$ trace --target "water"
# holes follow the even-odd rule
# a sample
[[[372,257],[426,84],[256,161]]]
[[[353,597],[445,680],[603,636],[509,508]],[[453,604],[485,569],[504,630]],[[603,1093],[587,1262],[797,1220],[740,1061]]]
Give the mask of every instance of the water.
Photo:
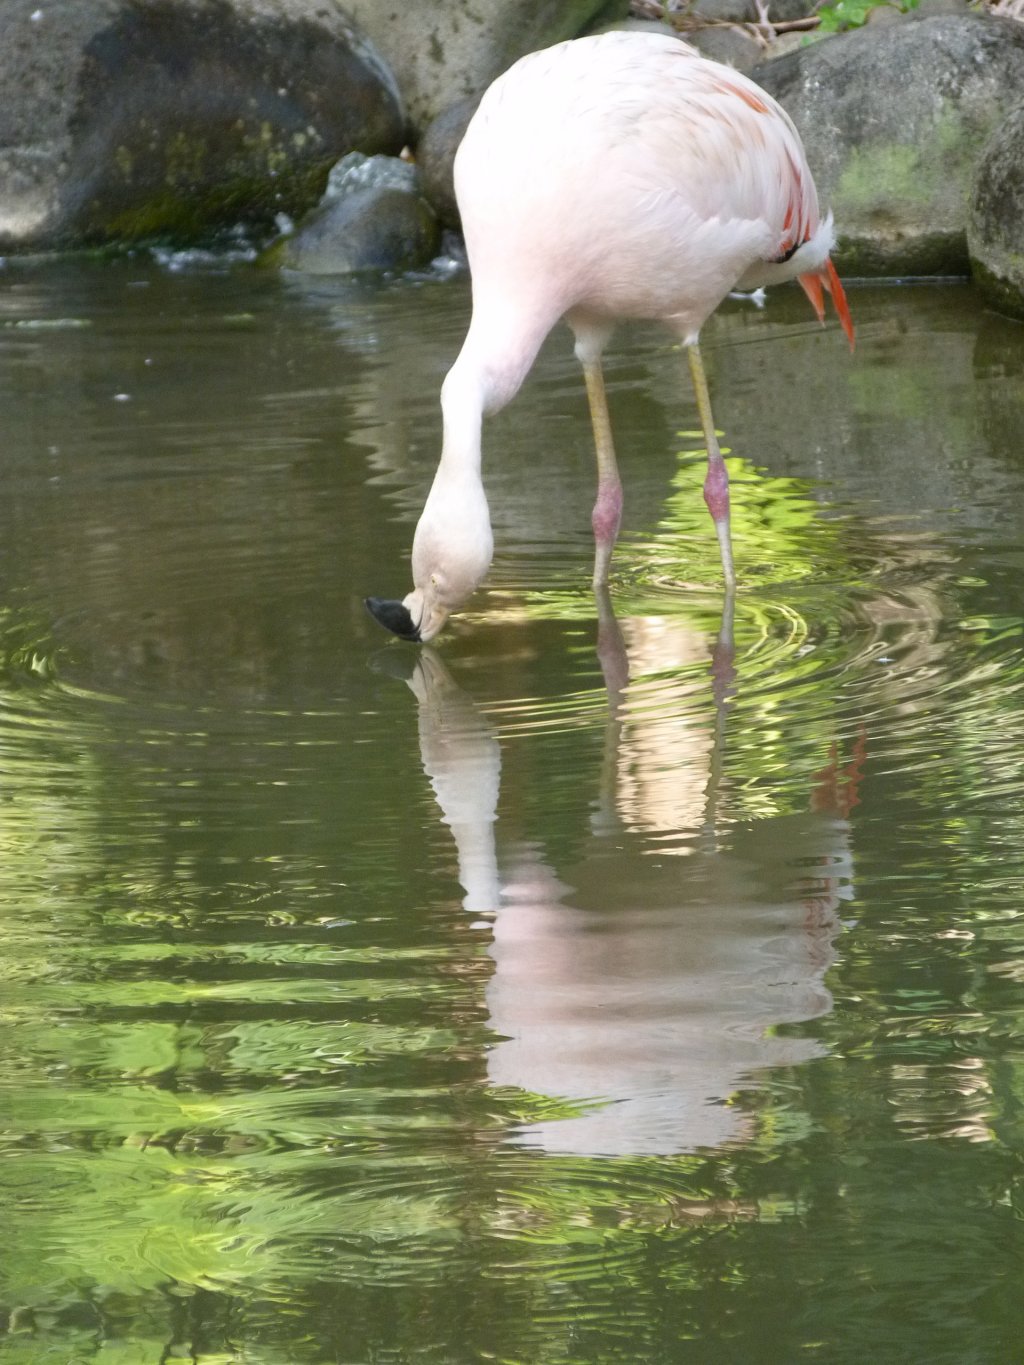
[[[260,1362],[1010,1362],[1020,1360],[1024,1118],[1024,734],[1021,573],[1024,562],[1024,334],[959,285],[855,289],[858,352],[814,325],[797,290],[774,293],[765,311],[730,303],[706,330],[706,363],[733,470],[739,576],[731,666],[692,407],[680,357],[655,329],[624,330],[607,368],[628,508],[609,601],[589,592],[591,455],[582,391],[566,336],[553,336],[521,398],[487,428],[485,463],[499,549],[489,582],[435,651],[390,644],[360,606],[362,594],[406,591],[408,545],[438,452],[437,390],[467,322],[465,280],[309,285],[236,264],[170,259],[18,266],[0,270],[0,970],[4,1332],[0,1362]]]

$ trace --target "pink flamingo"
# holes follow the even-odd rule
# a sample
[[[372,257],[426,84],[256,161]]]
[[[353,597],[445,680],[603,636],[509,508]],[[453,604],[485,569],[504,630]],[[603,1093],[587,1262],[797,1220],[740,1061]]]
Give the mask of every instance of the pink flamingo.
[[[550,329],[564,316],[575,336],[575,351],[583,369],[596,444],[598,487],[592,519],[595,538],[594,585],[605,585],[623,501],[599,359],[617,319],[661,319],[686,346],[708,457],[704,495],[717,531],[726,586],[734,587],[727,472],[720,452],[698,342],[700,327],[728,293],[798,278],[821,321],[828,290],[852,348],[853,328],[843,289],[828,255],[834,242],[831,214],[823,219],[799,135],[783,109],[753,82],[667,35],[614,32],[560,44],[520,59],[488,88],[455,157],[455,182],[473,283],[473,315],[464,346],[442,385],[443,449],[435,477],[415,534],[412,556],[414,588],[401,602],[367,598],[374,618],[403,638],[428,642],[479,586],[492,560],[493,539],[481,472],[481,421],[516,395]]]

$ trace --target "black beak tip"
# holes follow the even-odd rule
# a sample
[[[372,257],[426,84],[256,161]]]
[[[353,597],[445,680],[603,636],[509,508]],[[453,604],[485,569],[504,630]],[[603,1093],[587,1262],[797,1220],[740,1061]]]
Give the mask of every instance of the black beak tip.
[[[377,622],[400,638],[412,642],[419,643],[421,639],[419,629],[414,623],[408,610],[401,601],[367,597],[364,602],[367,609]]]

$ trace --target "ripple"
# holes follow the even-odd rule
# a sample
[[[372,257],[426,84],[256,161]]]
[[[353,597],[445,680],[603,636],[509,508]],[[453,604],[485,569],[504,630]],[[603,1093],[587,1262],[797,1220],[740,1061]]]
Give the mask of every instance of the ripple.
[[[468,293],[301,284],[132,264],[56,291],[22,268],[0,302],[4,319],[58,323],[0,330],[8,440],[0,579],[0,846],[3,1150],[12,1226],[4,1283],[21,1358],[342,1358],[673,1359],[700,1341],[756,1356],[768,1323],[782,1357],[842,1352],[841,1340],[940,1355],[978,1341],[978,1320],[921,1337],[918,1311],[972,1314],[963,1284],[998,1285],[1016,1207],[1021,1127],[1012,1060],[1024,1032],[1020,847],[1024,805],[1017,411],[974,390],[1019,373],[1019,338],[1008,334],[987,362],[970,329],[894,299],[850,371],[832,369],[784,295],[767,325],[729,308],[711,330],[708,360],[737,451],[763,451],[759,465],[731,455],[740,584],[732,624],[724,619],[718,557],[679,383],[679,357],[642,336],[608,359],[628,514],[607,604],[590,593],[592,456],[577,368],[563,336],[485,443],[499,550],[488,586],[451,625],[431,690],[426,650],[397,679],[367,663],[388,651],[360,606],[362,591],[405,589],[411,534],[437,459],[439,381],[464,332]],[[981,1351],[1021,1336],[989,1292]],[[952,458],[935,445],[948,413]]]

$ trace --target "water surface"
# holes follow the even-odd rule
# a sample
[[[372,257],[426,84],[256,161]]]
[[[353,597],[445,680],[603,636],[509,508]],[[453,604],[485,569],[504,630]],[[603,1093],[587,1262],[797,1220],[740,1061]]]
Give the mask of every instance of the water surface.
[[[435,276],[371,286],[280,278],[239,265],[138,259],[109,264],[14,264],[0,270],[0,1111],[3,1115],[2,1365],[24,1362],[697,1362],[1007,1362],[1019,1360],[1024,1070],[1024,734],[1021,573],[1024,562],[1024,334],[959,285],[855,288],[856,356],[834,328],[821,333],[796,289],[725,307],[704,334],[713,398],[731,456],[740,592],[726,622],[686,364],[656,328],[624,329],[608,356],[608,379],[628,505],[610,596],[590,593],[592,458],[584,398],[566,334],[553,335],[522,395],[487,427],[484,463],[498,546],[489,582],[434,650],[390,644],[361,608],[363,594],[406,591],[408,546],[439,450],[438,386],[467,325],[468,284]]]

